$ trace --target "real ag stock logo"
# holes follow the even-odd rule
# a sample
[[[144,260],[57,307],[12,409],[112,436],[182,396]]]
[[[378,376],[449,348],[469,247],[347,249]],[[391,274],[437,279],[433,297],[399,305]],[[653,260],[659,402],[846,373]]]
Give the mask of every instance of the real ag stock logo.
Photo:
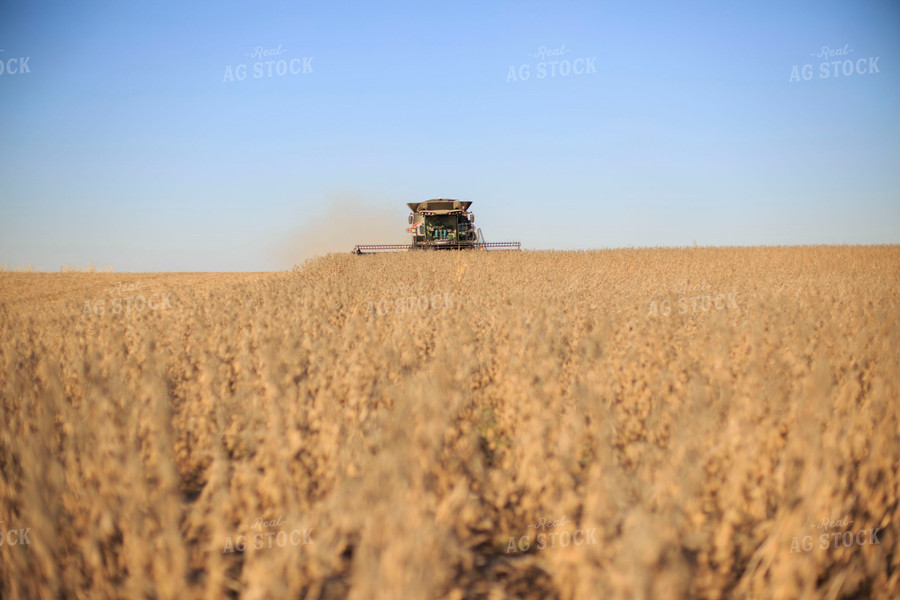
[[[675,292],[682,296],[674,300],[664,299],[651,301],[647,317],[669,317],[675,309],[680,314],[689,314],[706,313],[712,310],[719,311],[738,308],[736,292],[720,293],[711,292],[711,286],[707,283],[698,283],[692,284],[685,282],[676,287]]]
[[[256,46],[243,56],[257,60],[249,65],[249,75],[254,79],[281,77],[291,75],[308,74],[314,72],[311,63],[313,57],[278,58],[287,52],[280,43],[276,48],[266,48],[262,46]],[[223,82],[243,81],[248,75],[248,63],[226,66]]]
[[[7,524],[3,521],[0,521],[0,546],[6,545],[10,546],[23,545],[29,545],[30,541],[29,536],[30,528],[11,528],[4,526]]]
[[[814,73],[818,73],[818,79],[824,79],[881,73],[878,67],[879,56],[872,57],[850,58],[855,50],[849,48],[849,44],[845,44],[843,48],[832,48],[823,45],[820,50],[809,55],[815,58],[824,59],[818,65],[818,69],[814,71],[813,64],[809,63],[802,65],[794,65],[791,71],[789,82],[809,81],[814,78]]]
[[[141,281],[130,284],[120,282],[104,292],[114,296],[108,301],[103,298],[92,301],[86,300],[82,313],[82,319],[94,316],[101,316],[107,313],[114,314],[125,314],[140,313],[146,310],[155,311],[171,309],[171,292],[146,294],[137,293],[141,287]]]
[[[536,52],[527,54],[540,62],[535,63],[535,79],[563,77],[574,75],[595,74],[597,72],[595,64],[596,56],[592,57],[562,58],[571,52],[564,44],[558,48],[548,48],[541,45]],[[510,65],[508,71],[506,82],[527,81],[531,76],[531,63],[524,63],[520,65]]]
[[[20,75],[30,73],[29,63],[30,57],[14,57],[6,58],[4,50],[0,50],[0,76]]]
[[[818,523],[811,524],[810,528],[815,527],[820,533],[816,535],[794,536],[791,543],[790,553],[809,552],[816,548],[821,551],[843,547],[871,545],[880,545],[879,533],[883,531],[883,528],[843,529],[854,523],[845,516],[843,520],[824,518]]]
[[[553,520],[542,518],[535,523],[529,525],[529,529],[534,529],[540,532],[533,536],[526,534],[518,538],[510,537],[506,550],[507,554],[511,553],[526,552],[533,548],[538,551],[551,548],[597,544],[596,536],[597,528],[585,529],[577,529],[573,532],[559,529],[571,523],[564,516],[559,519]]]
[[[288,531],[280,528],[288,523],[280,515],[277,520],[258,517],[245,528],[252,531],[247,535],[230,536],[226,538],[222,553],[244,552],[251,549],[255,550],[270,549],[274,547],[297,546],[310,544],[314,542],[311,536],[313,528],[299,528]],[[255,529],[256,533],[252,533]]]
[[[370,301],[366,303],[365,312],[367,316],[384,316],[391,313],[396,314],[412,313],[455,308],[455,294],[451,292],[429,294],[421,280],[414,284],[398,283],[395,294],[391,297],[381,299],[377,301]]]

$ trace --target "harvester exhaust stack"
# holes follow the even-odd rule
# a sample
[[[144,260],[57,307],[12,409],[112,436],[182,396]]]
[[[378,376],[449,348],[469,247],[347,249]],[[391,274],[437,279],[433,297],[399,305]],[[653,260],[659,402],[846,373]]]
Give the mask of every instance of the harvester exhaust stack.
[[[474,215],[468,210],[473,202],[439,198],[422,202],[406,204],[412,210],[408,220],[410,226],[406,231],[412,235],[410,244],[375,244],[355,246],[352,252],[356,254],[365,254],[423,249],[446,250],[479,249],[483,250],[492,249],[520,250],[520,242],[485,242],[481,230],[474,227]]]

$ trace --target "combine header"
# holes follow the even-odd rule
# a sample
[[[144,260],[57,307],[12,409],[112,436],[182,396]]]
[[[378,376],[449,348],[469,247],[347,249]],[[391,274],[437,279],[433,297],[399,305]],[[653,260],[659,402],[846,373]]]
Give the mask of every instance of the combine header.
[[[411,244],[375,244],[355,246],[352,252],[356,254],[369,254],[379,252],[404,251],[419,249],[448,250],[477,249],[520,249],[520,242],[485,242],[481,230],[474,227],[474,215],[467,211],[473,202],[439,198],[417,203],[408,203],[411,213],[408,219],[410,226],[406,231],[412,234]]]

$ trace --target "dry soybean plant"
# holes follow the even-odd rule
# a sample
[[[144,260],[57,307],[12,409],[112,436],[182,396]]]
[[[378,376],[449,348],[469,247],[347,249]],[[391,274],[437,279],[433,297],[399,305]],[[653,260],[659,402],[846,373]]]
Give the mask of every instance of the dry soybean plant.
[[[900,590],[898,524],[900,247],[846,247],[637,249],[587,252],[427,252],[369,256],[329,255],[286,272],[263,274],[0,273],[0,598],[221,598],[730,598],[898,597]],[[112,289],[169,299],[155,310],[85,312],[84,307],[114,301]]]

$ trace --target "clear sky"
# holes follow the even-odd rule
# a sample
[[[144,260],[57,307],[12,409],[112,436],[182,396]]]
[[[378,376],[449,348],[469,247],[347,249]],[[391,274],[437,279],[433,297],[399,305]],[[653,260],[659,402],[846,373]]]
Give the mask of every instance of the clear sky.
[[[202,7],[188,2],[2,2],[0,15],[0,264],[58,270],[61,265],[112,265],[116,271],[287,269],[306,254],[406,238],[408,203],[441,196],[469,200],[488,241],[519,240],[529,248],[838,243],[900,243],[900,2],[791,2],[547,2],[215,2]]]

